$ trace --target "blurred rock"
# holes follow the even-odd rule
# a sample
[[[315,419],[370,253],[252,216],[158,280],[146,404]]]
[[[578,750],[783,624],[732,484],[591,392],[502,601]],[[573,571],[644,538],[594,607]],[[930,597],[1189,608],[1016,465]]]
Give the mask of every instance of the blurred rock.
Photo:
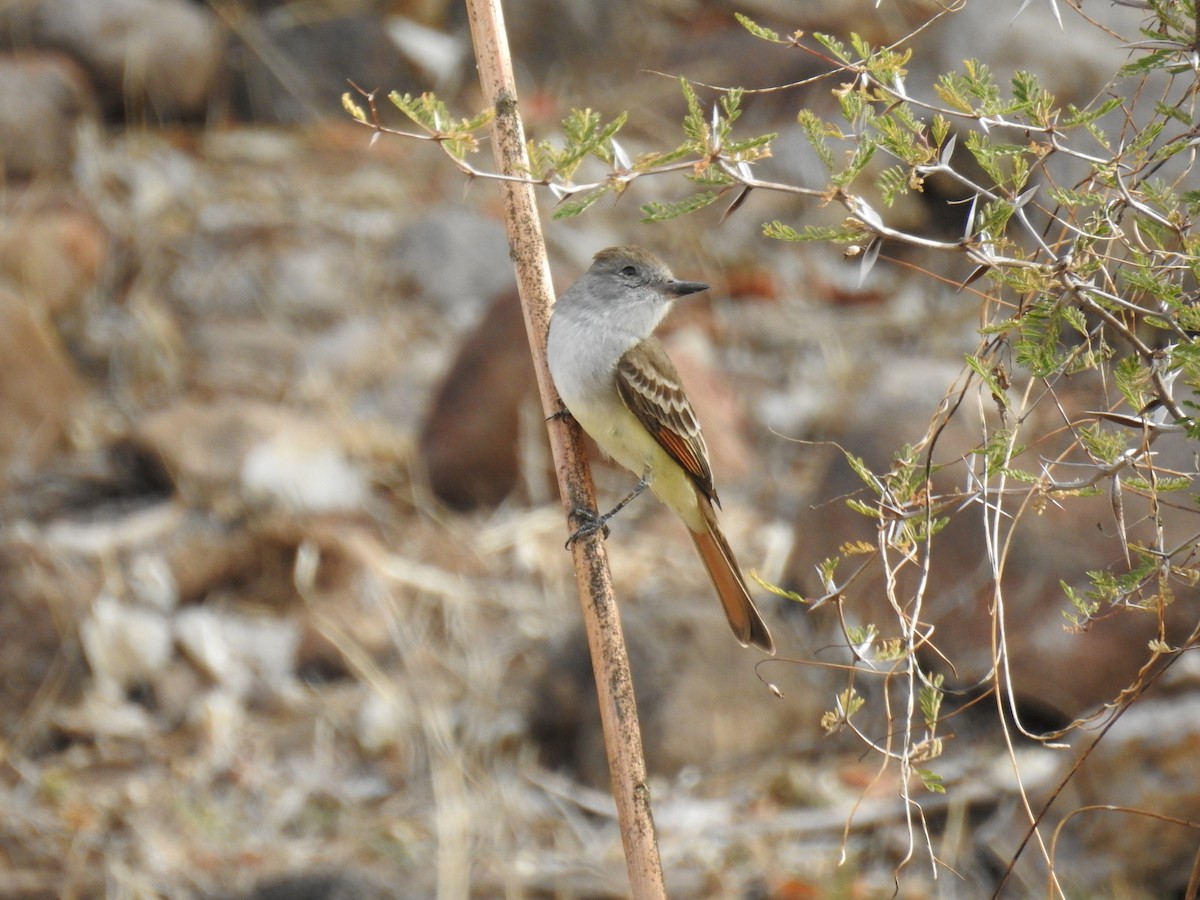
[[[312,513],[361,510],[365,505],[371,491],[363,470],[353,464],[341,447],[330,442],[327,430],[314,427],[301,429],[294,428],[272,436],[249,449],[242,464],[241,483],[248,497],[277,504],[294,513]]]
[[[397,49],[405,58],[411,67],[422,76],[422,83],[430,83],[438,96],[454,96],[471,69],[470,63],[473,59],[473,52],[468,35],[462,32],[451,34],[399,15],[387,18],[388,34]]]
[[[320,421],[278,406],[234,399],[212,404],[184,402],[144,420],[135,434],[138,444],[160,457],[180,488],[187,496],[210,502],[241,496],[247,488],[290,509],[326,510],[358,508],[368,495],[365,478],[360,470],[350,463],[338,434]]]
[[[383,96],[395,89],[401,93],[419,91],[417,80],[388,36],[385,21],[381,15],[349,12],[332,7],[312,7],[301,12],[291,3],[239,17],[233,30],[236,39],[229,53],[233,112],[240,118],[256,121],[298,123],[321,117],[344,116],[341,94],[352,90],[349,80],[368,91],[381,90],[380,112],[386,114],[391,105]]]
[[[294,620],[276,617],[253,617],[231,611],[202,607],[189,607],[178,614],[174,623],[174,633],[181,647],[195,664],[219,685],[237,696],[245,697],[255,688],[277,693],[287,688],[294,677],[296,654],[300,633],[299,626]]]
[[[132,596],[145,607],[165,613],[174,610],[180,601],[179,586],[168,560],[159,548],[135,551],[132,555],[126,579]]]
[[[123,698],[125,691],[141,683],[150,682],[165,666],[172,656],[173,642],[169,620],[161,611],[124,604],[109,593],[102,593],[93,601],[91,613],[81,624],[80,633],[83,649],[97,689],[103,696],[114,700]]]
[[[27,538],[6,530],[0,543],[0,633],[10,636],[0,657],[0,735],[14,754],[35,753],[42,749],[52,732],[54,709],[58,703],[74,703],[81,698],[87,670],[75,639],[76,625],[86,614],[87,598],[96,596],[103,583],[94,569],[64,554],[57,553]]]
[[[150,714],[138,704],[121,700],[106,691],[88,693],[79,704],[61,710],[55,717],[55,724],[63,734],[88,741],[105,740],[145,741],[151,739],[158,730]]]
[[[1078,733],[1074,752],[1054,754],[1057,765],[1032,793],[1032,807],[1038,811],[1096,737],[1100,742],[1052,806],[1041,827],[1046,839],[1069,814],[1055,845],[1054,869],[1069,896],[1183,896],[1196,854],[1195,830],[1179,822],[1164,821],[1164,816],[1196,822],[1200,812],[1200,695],[1143,699],[1128,709],[1106,734],[1093,729]],[[1014,798],[1003,806],[979,830],[979,845],[995,863],[1005,867],[1029,829],[1024,803]],[[1048,873],[1034,843],[1027,846],[1002,897],[1028,896],[1045,890]]]
[[[129,442],[118,440],[109,446],[55,460],[13,481],[10,492],[0,500],[0,513],[9,519],[27,519],[40,524],[48,524],[61,519],[104,521],[159,503],[173,493],[173,482],[156,457]],[[110,539],[117,539],[120,531],[114,528]]]
[[[209,765],[219,769],[226,769],[235,763],[237,750],[246,731],[248,711],[244,697],[223,685],[207,692],[193,708],[193,721],[200,726],[204,734]]]
[[[6,179],[25,179],[37,177],[69,178],[75,157],[77,131],[82,122],[97,117],[98,107],[86,75],[80,67],[67,56],[54,53],[19,53],[0,57],[0,172]]]
[[[413,297],[432,304],[448,316],[457,325],[474,324],[491,297],[515,287],[515,279],[506,233],[502,224],[475,211],[452,205],[440,205],[431,212],[418,217],[405,229],[390,252],[387,266],[399,283],[401,296]]]
[[[240,397],[248,401],[283,402],[296,384],[297,362],[303,351],[303,337],[294,330],[264,321],[259,317],[212,319],[188,330],[191,345],[187,379],[201,395],[219,397]]]
[[[407,696],[398,691],[386,692],[375,690],[367,695],[358,711],[355,736],[360,745],[369,753],[375,754],[397,746],[403,746],[408,743],[416,720],[420,715]]]
[[[103,208],[104,221],[122,245],[131,242],[138,251],[153,254],[171,240],[194,236],[197,232],[195,219],[187,214],[194,206],[197,196],[213,197],[217,177],[176,141],[164,140],[164,132],[138,129],[103,133],[88,128],[82,133],[76,176],[81,192]],[[223,210],[214,196],[213,207]],[[185,132],[173,132],[180,137]]]
[[[384,880],[373,875],[346,871],[291,874],[263,880],[244,900],[408,900],[424,896],[420,891],[407,889],[402,882],[395,880]]]
[[[532,88],[565,93],[579,93],[589,81],[624,70],[635,64],[645,64],[652,48],[668,40],[671,33],[665,4],[636,3],[625,0],[597,3],[586,0],[530,0],[505,11],[505,27],[524,100],[529,102]],[[449,25],[459,33],[469,34],[466,5],[454,3],[448,6]],[[554,40],[545,40],[546,34],[554,34]],[[636,19],[636,27],[628,27]]]
[[[60,50],[80,63],[92,80],[103,105],[110,114],[123,112],[126,119],[160,121],[196,117],[204,113],[218,81],[225,39],[214,15],[208,8],[181,0],[15,0],[0,11],[0,40],[11,46]]]
[[[170,293],[182,311],[211,321],[214,315],[260,317],[266,312],[296,323],[328,323],[343,315],[352,299],[368,294],[363,274],[352,264],[354,257],[349,240],[331,230],[316,228],[241,226],[231,223],[213,230],[190,235],[176,248],[182,257],[170,280]]]
[[[197,510],[175,505],[180,512],[169,528],[146,545],[132,549],[126,580],[133,595],[144,602],[151,592],[174,593],[177,603],[201,601],[223,585],[246,583],[254,585],[257,571],[279,565],[271,546],[253,534]],[[154,561],[149,564],[152,581],[147,585],[147,564],[142,561],[147,555]]]
[[[0,489],[15,474],[26,473],[40,466],[52,452],[66,443],[79,406],[86,397],[86,388],[53,328],[24,297],[0,285],[0,421]]]
[[[56,320],[77,315],[84,299],[95,287],[109,258],[110,235],[95,213],[78,201],[62,193],[41,196],[24,197],[0,219],[0,272],[16,284],[37,308],[43,310]],[[5,80],[0,74],[0,92]]]
[[[516,486],[520,473],[519,444],[522,403],[537,404],[537,390],[519,298],[515,292],[498,295],[473,333],[466,339],[431,402],[420,441],[421,455],[433,494],[452,508],[463,510],[481,506],[497,506]]]

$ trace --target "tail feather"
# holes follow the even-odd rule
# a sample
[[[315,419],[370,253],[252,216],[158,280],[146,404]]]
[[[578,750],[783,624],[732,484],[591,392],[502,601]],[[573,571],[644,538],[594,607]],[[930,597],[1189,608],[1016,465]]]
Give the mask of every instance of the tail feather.
[[[752,644],[773,655],[775,651],[774,644],[766,625],[751,598],[745,581],[732,551],[717,524],[710,505],[705,511],[709,530],[700,532],[690,531],[694,543],[719,597],[732,630],[737,638],[744,646]]]

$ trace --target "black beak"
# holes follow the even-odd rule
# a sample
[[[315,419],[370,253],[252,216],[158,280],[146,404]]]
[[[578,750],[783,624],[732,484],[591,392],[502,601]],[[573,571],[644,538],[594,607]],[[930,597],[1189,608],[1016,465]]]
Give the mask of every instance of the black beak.
[[[709,285],[705,283],[675,280],[670,282],[665,285],[665,293],[672,297],[676,298],[703,291],[708,289]]]

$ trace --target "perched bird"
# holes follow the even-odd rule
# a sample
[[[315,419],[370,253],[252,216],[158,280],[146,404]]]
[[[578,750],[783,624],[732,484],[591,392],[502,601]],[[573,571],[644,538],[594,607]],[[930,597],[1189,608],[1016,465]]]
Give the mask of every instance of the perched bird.
[[[730,546],[720,530],[714,507],[719,505],[705,442],[677,371],[653,333],[677,298],[708,289],[708,284],[678,280],[655,255],[636,247],[613,247],[597,253],[589,270],[556,301],[549,328],[547,363],[565,408],[605,453],[642,479],[633,493],[606,516],[582,513],[585,523],[573,538],[599,531],[609,517],[647,487],[683,520],[713,583],[735,636],[744,645],[755,645],[773,655],[773,640],[753,601]]]

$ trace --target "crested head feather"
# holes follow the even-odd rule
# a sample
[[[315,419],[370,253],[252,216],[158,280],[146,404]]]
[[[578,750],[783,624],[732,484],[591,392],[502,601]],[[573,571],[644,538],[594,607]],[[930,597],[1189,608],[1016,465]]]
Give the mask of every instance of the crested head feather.
[[[656,255],[642,248],[633,246],[617,246],[604,249],[594,255],[592,267],[592,272],[609,273],[616,273],[629,266],[636,268],[648,283],[674,281],[674,276],[668,266]]]

